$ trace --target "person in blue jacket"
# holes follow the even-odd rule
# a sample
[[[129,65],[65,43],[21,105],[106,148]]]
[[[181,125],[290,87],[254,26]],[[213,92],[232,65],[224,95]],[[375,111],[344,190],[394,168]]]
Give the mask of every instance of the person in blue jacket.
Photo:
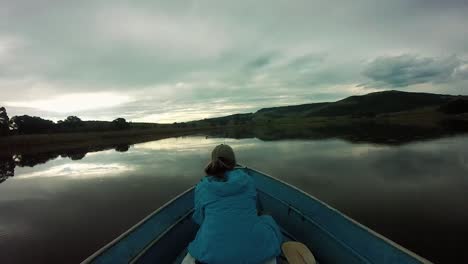
[[[189,244],[188,253],[182,263],[231,264],[253,264],[276,263],[276,256],[281,254],[282,235],[277,225],[271,216],[264,215],[258,216],[256,208],[256,189],[252,178],[242,170],[235,169],[236,163],[234,152],[230,146],[222,144],[217,146],[212,153],[212,160],[205,169],[207,175],[197,185],[195,189],[195,210],[192,218],[200,227],[194,240]]]

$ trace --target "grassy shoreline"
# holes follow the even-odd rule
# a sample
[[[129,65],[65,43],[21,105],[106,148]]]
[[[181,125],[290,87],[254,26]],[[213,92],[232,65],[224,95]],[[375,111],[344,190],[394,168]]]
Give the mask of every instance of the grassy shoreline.
[[[135,129],[119,131],[76,133],[39,134],[29,135],[17,135],[0,138],[0,155],[11,155],[21,153],[26,153],[30,154],[54,151],[58,151],[81,148],[84,149],[100,149],[111,148],[117,145],[130,145],[155,140],[173,137],[189,135],[208,130],[205,128],[178,128],[176,129]]]
[[[201,124],[194,126],[181,127],[137,128],[116,131],[64,133],[21,135],[16,135],[4,137],[0,137],[0,156],[6,156],[16,154],[30,154],[77,149],[83,149],[93,151],[100,149],[113,148],[118,145],[129,145],[172,137],[192,135],[199,133],[208,134],[215,131],[226,131],[220,134],[228,135],[230,130],[237,131],[231,136],[238,137],[248,136],[268,139],[275,138],[274,134],[282,134],[287,138],[297,138],[303,134],[304,138],[308,138],[312,135],[317,136],[342,137],[353,137],[353,133],[360,137],[364,134],[381,133],[386,130],[391,134],[383,136],[394,136],[391,132],[406,134],[405,130],[415,130],[415,134],[428,135],[447,134],[452,128],[447,128],[447,124],[452,126],[450,122],[462,127],[454,130],[456,132],[468,132],[468,114],[452,116],[445,115],[431,109],[420,109],[415,111],[393,113],[371,118],[352,118],[348,116],[324,117],[286,117],[273,120],[256,120],[247,124],[231,124],[212,126]],[[366,131],[365,125],[387,127],[376,131]]]

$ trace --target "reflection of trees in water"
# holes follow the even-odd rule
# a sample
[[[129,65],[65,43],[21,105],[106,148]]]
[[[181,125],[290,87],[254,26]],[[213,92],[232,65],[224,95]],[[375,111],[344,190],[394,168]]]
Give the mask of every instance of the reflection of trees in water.
[[[15,176],[14,175],[14,170],[16,166],[16,165],[12,157],[0,157],[0,183],[6,180],[7,178]]]
[[[315,140],[337,138],[345,140],[354,143],[369,143],[387,145],[399,145],[418,141],[441,138],[447,136],[468,133],[468,123],[464,122],[445,122],[436,127],[429,127],[389,124],[370,122],[358,122],[353,124],[323,126],[323,127],[303,125],[276,125],[260,127],[242,128],[244,127],[209,132],[209,136],[241,139],[246,138],[257,138],[264,141],[291,139],[306,139]]]
[[[60,156],[63,158],[67,158],[67,157],[71,159],[72,160],[79,160],[83,159],[86,155],[88,151],[86,150],[81,150],[77,149],[79,150],[72,150],[65,153],[62,153]]]
[[[115,148],[116,151],[119,152],[127,152],[129,150],[130,146],[129,145],[125,145],[126,144],[122,145],[117,145]]]
[[[33,167],[39,164],[43,164],[50,160],[57,158],[60,155],[57,153],[40,153],[36,154],[19,154],[13,155],[13,161],[14,159],[16,165],[22,167]]]
[[[43,164],[51,160],[58,158],[59,156],[63,158],[69,158],[72,160],[80,160],[84,158],[88,152],[97,151],[101,151],[109,148],[92,149],[88,148],[84,148],[82,149],[73,149],[54,152],[47,152],[31,154],[30,153],[18,154],[7,156],[0,156],[0,183],[4,182],[8,178],[14,176],[16,166],[23,167],[33,167],[40,164]],[[121,144],[122,145],[113,146],[117,152],[124,152],[128,151],[130,147],[129,145]]]

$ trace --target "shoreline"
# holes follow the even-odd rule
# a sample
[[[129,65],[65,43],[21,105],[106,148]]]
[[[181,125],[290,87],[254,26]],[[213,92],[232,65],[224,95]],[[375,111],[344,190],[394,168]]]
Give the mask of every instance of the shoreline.
[[[151,128],[133,128],[125,130],[92,132],[59,133],[20,135],[13,135],[5,137],[0,137],[0,157],[18,154],[35,154],[47,152],[57,152],[76,149],[94,151],[112,148],[121,145],[130,145],[167,138],[192,135],[199,133],[218,136],[222,135],[235,138],[255,137],[266,140],[272,140],[284,138],[303,138],[308,139],[331,138],[342,138],[357,142],[365,141],[391,144],[383,139],[396,137],[403,144],[413,140],[468,133],[468,115],[463,115],[447,117],[443,115],[425,115],[425,112],[412,112],[411,114],[405,113],[395,113],[385,117],[365,118],[334,117],[330,118],[292,118],[278,119],[271,122],[258,121],[248,124],[233,124],[210,126]]]
[[[200,132],[214,130],[203,128],[190,128],[185,129],[181,128],[179,129],[162,130],[160,129],[136,129],[120,131],[95,132],[81,133],[63,133],[23,135],[16,135],[0,138],[0,156],[10,156],[16,154],[33,154],[56,151],[61,151],[73,149],[102,149],[113,148],[118,145],[131,145],[160,139],[190,135]]]

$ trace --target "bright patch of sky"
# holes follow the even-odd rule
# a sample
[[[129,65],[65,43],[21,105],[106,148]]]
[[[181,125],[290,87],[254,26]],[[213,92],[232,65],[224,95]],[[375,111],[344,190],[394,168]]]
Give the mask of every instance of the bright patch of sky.
[[[106,108],[114,107],[131,101],[129,97],[124,95],[118,95],[106,92],[108,93],[88,93],[66,94],[41,100],[34,100],[26,102],[25,101],[11,102],[5,102],[6,106],[17,107],[28,107],[45,111],[49,111],[59,113],[72,113],[87,110]]]

